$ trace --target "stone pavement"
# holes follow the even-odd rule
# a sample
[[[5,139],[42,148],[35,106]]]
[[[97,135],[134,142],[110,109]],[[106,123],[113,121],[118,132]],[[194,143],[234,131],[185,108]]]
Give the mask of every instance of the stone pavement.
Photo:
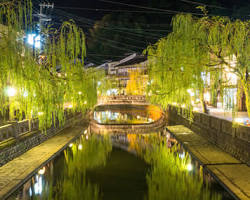
[[[227,121],[231,121],[233,120],[233,116],[232,111],[226,110],[220,108],[216,108],[212,106],[209,106],[207,107],[209,111],[209,115],[219,118],[229,120]],[[248,121],[250,124],[250,118],[249,120],[248,113],[246,112],[236,112],[234,117],[236,118],[240,118],[242,120],[242,124],[246,123]],[[201,112],[202,112],[202,110],[201,106],[197,106],[195,107],[196,111]]]
[[[34,174],[32,172],[37,170],[38,171],[44,164],[49,158],[50,160],[53,158],[63,149],[71,142],[77,138],[84,130],[84,126],[73,126],[75,127],[70,127],[63,130],[53,137],[41,144],[33,148],[22,155],[9,162],[1,167],[0,168],[0,199],[6,199],[7,193],[11,192],[15,190],[27,180],[30,177]],[[85,127],[86,129],[86,124]]]
[[[193,132],[189,129],[181,125],[175,126],[167,126],[167,128],[181,144],[183,144],[184,148],[188,150],[192,156],[202,163],[202,165],[210,171],[215,177],[217,179],[230,191],[233,195],[242,200],[250,200],[250,167],[238,160],[233,157],[229,154],[223,151],[207,140],[199,135]]]

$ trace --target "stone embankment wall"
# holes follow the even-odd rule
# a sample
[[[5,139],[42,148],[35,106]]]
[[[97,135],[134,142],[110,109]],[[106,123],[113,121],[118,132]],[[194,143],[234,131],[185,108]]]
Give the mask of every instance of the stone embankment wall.
[[[14,122],[10,124],[0,127],[0,166],[1,166],[12,160],[32,148],[40,144],[55,135],[61,130],[70,126],[80,120],[83,119],[82,114],[78,113],[77,115],[73,116],[67,116],[67,119],[63,127],[59,127],[59,125],[53,126],[51,128],[47,129],[46,133],[42,133],[42,132],[38,130],[39,124],[38,120],[26,120],[19,122]]]
[[[166,114],[167,116],[167,123],[170,125],[175,125],[180,124],[185,126],[189,128],[198,134],[204,136],[219,147],[232,155],[246,164],[250,165],[250,127],[242,126],[241,125],[233,126],[231,121],[226,120],[202,113],[193,112],[194,117],[192,124],[188,119],[188,113],[186,109],[178,108],[173,106],[169,106]]]

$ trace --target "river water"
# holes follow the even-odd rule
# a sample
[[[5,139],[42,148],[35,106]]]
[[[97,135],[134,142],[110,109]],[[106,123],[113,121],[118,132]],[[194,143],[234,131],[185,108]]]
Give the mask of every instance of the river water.
[[[191,157],[172,136],[163,129],[149,134],[130,134],[100,135],[92,134],[87,128],[83,135],[61,152],[51,161],[35,172],[31,178],[9,197],[9,200],[19,199],[74,200],[161,200],[231,200],[233,199],[212,177],[209,173],[205,171],[201,165]],[[124,124],[126,118],[130,120],[129,122],[151,123],[159,117],[157,114],[153,115],[145,106],[145,113],[142,112],[142,107],[138,107],[138,110],[125,112],[123,108],[120,114],[117,108],[97,109],[94,117],[96,121],[103,119],[102,124],[106,121],[112,124],[116,122],[119,115],[119,123]],[[111,116],[111,120],[106,119]],[[150,122],[146,119],[151,118]]]

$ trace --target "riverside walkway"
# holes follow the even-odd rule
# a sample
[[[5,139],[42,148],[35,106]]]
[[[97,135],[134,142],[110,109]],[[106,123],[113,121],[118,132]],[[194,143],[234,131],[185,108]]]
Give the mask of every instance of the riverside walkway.
[[[191,155],[203,165],[205,169],[209,169],[207,170],[228,189],[230,193],[238,199],[245,200],[250,200],[250,167],[238,160],[233,157],[229,154],[223,151],[207,140],[199,135],[193,132],[189,129],[180,124],[176,126],[167,126],[167,130],[178,140]]]
[[[32,176],[34,171],[38,171],[48,160],[53,158],[67,146],[71,142],[75,140],[87,127],[87,125],[80,126],[75,126],[67,128],[61,131],[55,136],[51,138],[39,145],[35,147],[18,157],[4,165],[0,169],[0,199],[2,200],[6,198],[8,193],[16,190],[20,186],[29,178]]]

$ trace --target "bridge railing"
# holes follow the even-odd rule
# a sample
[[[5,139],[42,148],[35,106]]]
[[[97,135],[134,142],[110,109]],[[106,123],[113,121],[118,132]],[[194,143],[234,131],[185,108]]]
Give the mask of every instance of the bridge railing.
[[[150,104],[147,101],[145,96],[143,95],[116,95],[112,96],[104,96],[98,97],[98,100],[97,105],[102,105],[107,104],[105,105],[116,104],[140,104],[144,105],[145,104]]]
[[[104,124],[100,124],[93,119],[91,119],[90,125],[92,126],[90,127],[93,132],[102,134],[103,133],[110,133],[117,134],[115,133],[128,134],[148,133],[150,133],[156,131],[166,126],[166,118],[164,114],[162,114],[162,116],[156,121],[150,123],[144,124]]]
[[[32,119],[27,119],[20,121],[9,121],[7,125],[1,126],[0,127],[0,143],[5,142],[11,139],[16,139],[22,135],[26,133],[39,130],[39,120],[36,118]],[[73,118],[80,114],[81,113],[76,113],[76,115],[71,115],[73,114],[66,115],[66,124],[71,124],[74,120]],[[58,126],[57,124],[56,126]]]
[[[14,138],[15,136],[15,131],[13,129],[15,128],[11,125],[13,124],[6,124],[8,125],[1,126],[0,129],[0,142],[1,142],[10,138]]]

